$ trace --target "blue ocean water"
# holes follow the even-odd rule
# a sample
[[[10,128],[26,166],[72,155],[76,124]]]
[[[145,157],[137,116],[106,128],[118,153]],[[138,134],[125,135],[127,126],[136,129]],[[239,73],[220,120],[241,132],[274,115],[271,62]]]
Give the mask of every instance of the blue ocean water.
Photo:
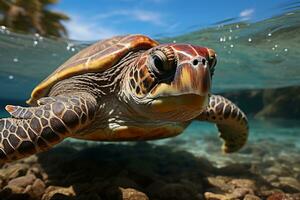
[[[215,49],[218,55],[218,62],[212,88],[215,93],[240,90],[275,88],[290,86],[300,86],[300,10],[288,10],[277,16],[251,23],[246,21],[225,24],[221,23],[201,30],[171,38],[155,38],[162,42],[177,42],[190,43],[203,46],[207,46]],[[27,35],[11,32],[5,27],[0,27],[0,107],[8,104],[23,103],[29,96],[32,89],[42,80],[68,58],[93,42],[86,42],[45,38],[37,34],[33,35]],[[299,153],[299,146],[300,125],[299,121],[286,119],[270,120],[264,120],[250,119],[250,139],[244,151],[233,155],[223,155],[220,150],[221,143],[217,138],[217,131],[213,125],[205,123],[195,122],[181,135],[175,138],[166,139],[153,142],[158,145],[170,145],[191,152],[196,155],[200,156],[204,155],[220,166],[233,161],[241,161],[246,157],[249,161],[249,151],[254,152],[258,149],[270,148],[268,156],[273,155],[280,155],[289,152]],[[0,117],[8,116],[2,108],[0,112]]]
[[[264,88],[273,88],[296,85],[300,84],[299,52],[300,36],[299,38],[300,25],[299,21],[300,17],[300,10],[291,10],[280,15],[254,23],[250,23],[246,21],[230,24],[220,24],[190,33],[170,38],[155,38],[162,42],[177,42],[190,43],[203,46],[207,46],[215,49],[218,55],[218,63],[213,84],[213,91],[220,92],[238,90]],[[57,40],[42,37],[37,34],[33,35],[25,35],[12,33],[4,27],[0,27],[0,71],[1,89],[5,91],[0,94],[0,99],[5,99],[24,100],[28,98],[32,88],[48,75],[68,58],[93,42],[87,42],[64,40]]]
[[[252,162],[258,158],[256,156],[253,152],[249,153],[248,150],[252,148],[255,149],[267,149],[268,152],[266,156],[274,157],[277,158],[281,154],[291,155],[292,153],[296,153],[296,157],[290,156],[290,157],[298,162],[300,161],[298,157],[300,150],[300,142],[299,138],[300,130],[300,120],[288,120],[284,119],[268,120],[264,120],[250,119],[249,123],[250,129],[250,133],[248,142],[242,150],[234,154],[224,154],[221,150],[222,139],[218,139],[218,132],[214,124],[195,121],[180,135],[175,138],[170,138],[153,142],[154,144],[163,145],[169,145],[177,149],[187,151],[199,157],[204,157],[208,159],[217,166],[221,167],[233,162],[246,163]]]

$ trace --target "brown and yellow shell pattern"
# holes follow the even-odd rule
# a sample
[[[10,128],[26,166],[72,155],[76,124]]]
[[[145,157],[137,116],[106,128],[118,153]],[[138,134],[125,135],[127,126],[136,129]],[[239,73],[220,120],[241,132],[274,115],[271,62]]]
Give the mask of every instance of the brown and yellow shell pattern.
[[[72,57],[68,60],[36,87],[32,92],[31,98],[26,102],[31,105],[35,105],[38,99],[47,95],[52,86],[58,82],[67,78],[78,75],[90,72],[101,72],[109,68],[119,61],[121,58],[131,51],[142,49],[148,49],[158,45],[159,43],[143,35],[128,35],[124,36],[119,36],[111,38],[106,40],[100,41],[84,49],[80,52]]]

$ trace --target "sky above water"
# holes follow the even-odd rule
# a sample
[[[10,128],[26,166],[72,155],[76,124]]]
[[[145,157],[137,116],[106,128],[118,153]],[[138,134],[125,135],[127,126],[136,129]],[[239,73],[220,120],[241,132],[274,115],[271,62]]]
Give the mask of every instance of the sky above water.
[[[240,21],[244,20],[255,21],[278,14],[284,5],[293,2],[288,0],[283,0],[279,1],[273,0],[213,0],[210,1],[196,0],[119,0],[62,0],[51,9],[58,11],[62,11],[70,16],[71,20],[65,24],[69,32],[69,37],[78,40],[95,40],[110,37],[114,35],[133,33],[140,33],[155,37],[168,36],[177,35],[207,27],[230,19],[234,21]]]

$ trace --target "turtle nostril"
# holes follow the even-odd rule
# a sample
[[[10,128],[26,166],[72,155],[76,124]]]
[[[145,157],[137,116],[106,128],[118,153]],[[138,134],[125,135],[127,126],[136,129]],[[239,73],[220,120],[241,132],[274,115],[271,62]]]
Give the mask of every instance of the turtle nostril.
[[[205,58],[200,59],[202,58],[199,59],[198,57],[196,60],[195,58],[192,62],[193,65],[196,66],[201,62],[202,65],[205,65],[207,61]]]
[[[194,59],[192,63],[192,64],[196,66],[197,64],[198,66],[199,60],[198,59]]]

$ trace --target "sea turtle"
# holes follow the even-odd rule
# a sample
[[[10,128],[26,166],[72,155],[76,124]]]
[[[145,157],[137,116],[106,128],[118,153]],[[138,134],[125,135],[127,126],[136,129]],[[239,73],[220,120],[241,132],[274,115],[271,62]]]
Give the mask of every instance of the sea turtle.
[[[7,105],[6,109],[12,117],[0,119],[0,158],[2,162],[15,160],[47,149],[68,137],[99,141],[129,141],[159,139],[178,135],[194,120],[206,121],[216,123],[220,136],[225,141],[222,149],[226,152],[235,152],[245,144],[248,134],[248,123],[245,114],[234,104],[222,96],[210,94],[211,80],[216,62],[216,55],[213,49],[187,44],[172,43],[166,44],[161,44],[144,35],[126,35],[100,41],[84,49],[69,59],[33,90],[31,97],[27,102],[31,107],[26,107]]]

